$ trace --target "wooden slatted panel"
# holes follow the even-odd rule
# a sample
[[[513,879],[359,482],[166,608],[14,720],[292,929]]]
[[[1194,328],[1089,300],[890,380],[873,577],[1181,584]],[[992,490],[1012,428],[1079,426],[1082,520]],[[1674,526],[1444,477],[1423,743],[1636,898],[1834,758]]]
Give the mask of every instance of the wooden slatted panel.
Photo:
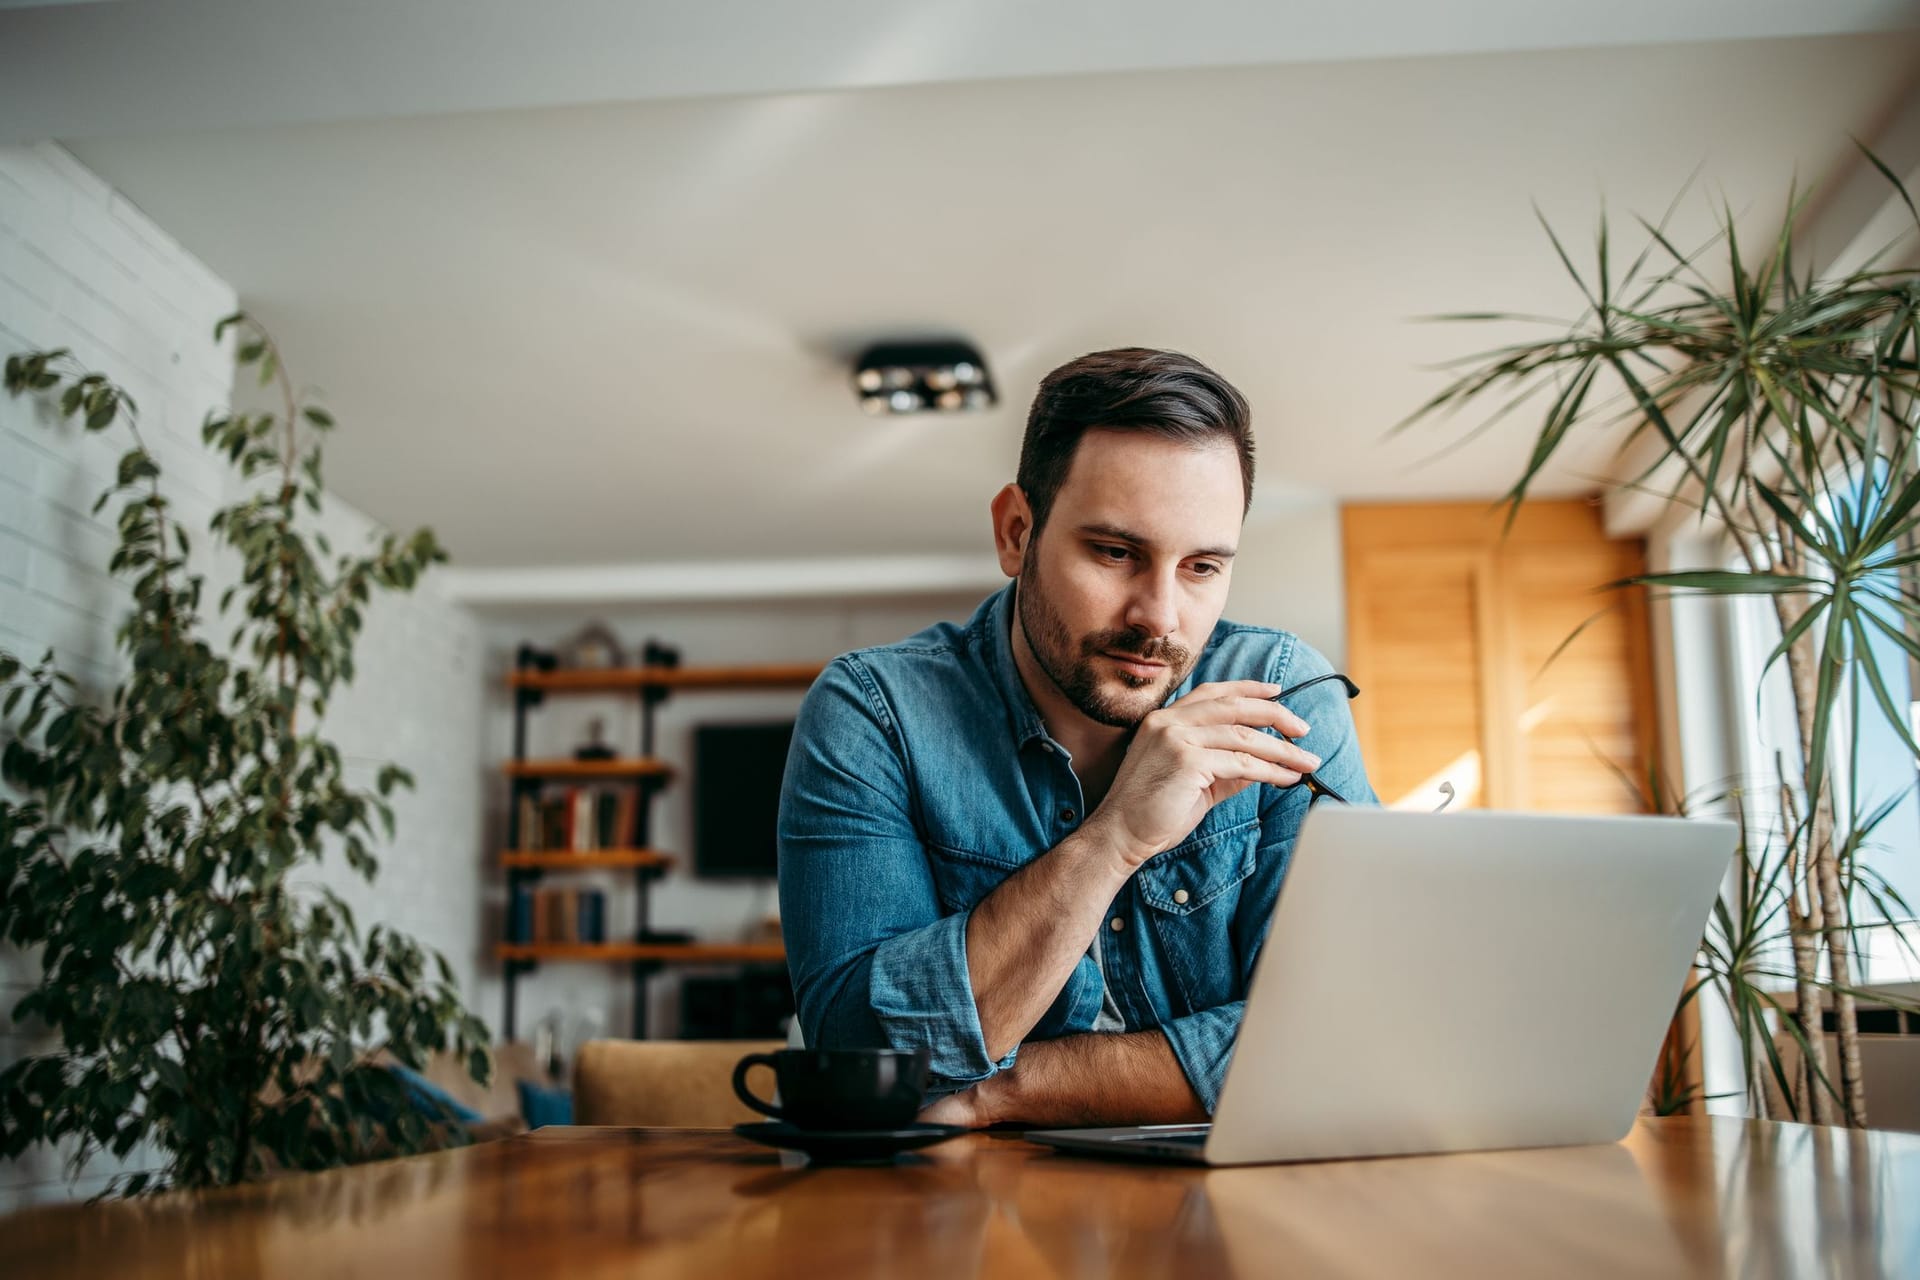
[[[1431,808],[1438,802],[1437,782],[1452,781],[1462,806],[1480,806],[1485,800],[1482,759],[1484,722],[1478,658],[1476,582],[1483,576],[1485,557],[1479,549],[1387,547],[1355,551],[1349,562],[1351,676],[1363,691],[1352,705],[1363,754],[1375,791],[1386,805]]]
[[[1644,571],[1641,543],[1606,539],[1597,509],[1584,502],[1531,503],[1503,537],[1502,516],[1477,503],[1363,505],[1343,511],[1348,580],[1349,670],[1364,692],[1354,708],[1370,773],[1384,802],[1414,804],[1429,798],[1436,771],[1452,768],[1460,805],[1566,812],[1635,812],[1646,804],[1621,778],[1644,779],[1654,726],[1643,595],[1600,592],[1607,583]]]
[[[1576,813],[1634,813],[1647,809],[1644,781],[1649,710],[1642,695],[1645,682],[1635,677],[1647,664],[1643,592],[1601,592],[1602,585],[1644,572],[1644,559],[1636,543],[1598,541],[1584,545],[1514,546],[1503,556],[1502,577],[1517,676],[1522,680],[1519,743],[1520,803],[1533,810]]]

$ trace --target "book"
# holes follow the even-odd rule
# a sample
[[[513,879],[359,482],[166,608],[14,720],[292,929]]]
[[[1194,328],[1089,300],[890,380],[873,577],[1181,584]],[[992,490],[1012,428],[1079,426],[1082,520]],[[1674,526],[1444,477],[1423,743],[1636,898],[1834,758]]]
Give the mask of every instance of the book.
[[[568,943],[580,941],[578,896],[580,891],[573,888],[554,887],[538,890],[536,898],[535,923],[535,941],[547,943]]]
[[[577,935],[580,942],[597,943],[605,942],[605,892],[598,889],[580,890],[577,901]]]
[[[639,847],[637,828],[637,795],[634,788],[622,787],[617,793],[614,827],[615,840],[612,847],[628,848]]]
[[[532,793],[522,793],[516,807],[516,847],[522,851],[537,851],[541,848],[540,811],[538,799]]]
[[[542,799],[539,805],[540,820],[537,824],[538,838],[534,848],[546,851],[555,851],[569,848],[566,826],[566,806],[564,798],[548,796]]]
[[[581,852],[639,847],[638,819],[640,799],[632,787],[570,786],[551,789],[540,795],[522,795],[517,802],[517,850],[528,852],[556,851]]]
[[[621,792],[627,789],[617,791],[602,789],[594,797],[594,843],[592,847],[598,849],[610,849],[620,847],[621,843],[618,827]]]
[[[535,891],[531,885],[517,884],[512,889],[508,905],[507,936],[509,942],[523,943],[534,941]]]
[[[570,788],[569,792],[570,822],[568,847],[575,852],[585,852],[594,849],[594,816],[595,798],[593,788]]]

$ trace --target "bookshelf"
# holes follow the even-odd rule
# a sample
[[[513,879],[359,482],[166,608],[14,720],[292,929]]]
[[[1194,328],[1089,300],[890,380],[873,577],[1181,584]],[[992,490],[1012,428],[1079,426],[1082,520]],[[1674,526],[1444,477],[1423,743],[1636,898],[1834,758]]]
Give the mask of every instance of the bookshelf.
[[[646,665],[599,670],[554,670],[550,656],[523,644],[507,680],[514,707],[513,755],[500,766],[509,786],[507,846],[498,856],[508,887],[508,935],[494,950],[504,969],[504,1036],[516,1036],[516,981],[544,963],[610,963],[630,965],[634,987],[634,1038],[646,1038],[646,979],[667,965],[784,963],[785,951],[779,944],[666,941],[652,935],[648,887],[678,864],[674,854],[649,846],[651,800],[677,776],[673,765],[655,756],[655,711],[673,693],[807,688],[823,669],[820,663],[682,667],[673,653]],[[631,940],[537,941],[512,935],[532,922],[515,917],[517,899],[547,878],[609,869],[633,872],[637,905],[636,934]],[[636,695],[640,704],[641,741],[637,755],[601,760],[529,759],[526,748],[529,716],[551,696]],[[573,845],[570,825],[555,830],[542,793],[558,784],[571,811],[574,788],[632,788],[633,801],[618,800],[611,823],[599,814],[597,794],[583,813],[598,834],[615,836],[600,847],[534,847],[564,833],[564,844]],[[664,652],[649,646],[650,657]]]
[[[745,690],[771,688],[807,688],[822,670],[821,664],[768,664],[755,666],[725,666],[700,668],[644,666],[597,670],[515,671],[508,676],[509,687],[553,693],[602,693],[652,689],[665,690]]]
[[[628,759],[582,761],[578,760],[510,761],[503,765],[503,770],[509,778],[532,780],[609,780],[626,778],[668,780],[673,776],[672,766],[647,756]]]
[[[504,959],[526,961],[550,960],[592,962],[624,962],[639,961],[693,963],[784,963],[785,949],[777,944],[734,944],[712,943],[656,944],[624,942],[594,943],[501,944],[497,953]]]
[[[673,859],[671,855],[652,849],[604,849],[584,852],[502,851],[501,864],[508,868],[555,870],[617,869],[650,867],[665,868],[672,865]]]

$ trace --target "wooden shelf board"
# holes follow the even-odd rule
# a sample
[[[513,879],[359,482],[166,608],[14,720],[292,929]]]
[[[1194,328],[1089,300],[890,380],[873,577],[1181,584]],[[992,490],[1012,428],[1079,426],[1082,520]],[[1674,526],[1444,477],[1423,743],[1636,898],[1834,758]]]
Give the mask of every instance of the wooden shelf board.
[[[784,962],[785,952],[782,944],[753,944],[691,943],[687,944],[610,942],[606,943],[501,943],[496,946],[497,957],[502,960],[605,962],[655,961],[669,963],[703,963]]]
[[[599,693],[632,691],[647,688],[724,690],[728,689],[801,688],[809,686],[824,668],[820,663],[802,664],[775,664],[717,667],[632,667],[601,670],[513,671],[507,675],[508,686],[552,693]]]
[[[672,855],[649,849],[600,849],[584,852],[554,851],[504,851],[501,856],[502,865],[511,868],[557,869],[561,870],[671,866],[675,860]]]
[[[661,760],[649,757],[630,757],[621,759],[584,761],[559,759],[549,760],[509,761],[502,765],[503,772],[509,777],[554,779],[594,779],[671,777],[674,771],[672,766]]]

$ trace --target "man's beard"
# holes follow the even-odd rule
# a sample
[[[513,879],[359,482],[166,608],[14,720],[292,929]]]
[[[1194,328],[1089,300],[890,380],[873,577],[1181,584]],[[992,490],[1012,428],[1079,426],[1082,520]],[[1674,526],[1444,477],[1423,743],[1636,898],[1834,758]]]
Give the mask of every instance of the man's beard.
[[[1191,651],[1164,638],[1143,636],[1135,629],[1109,630],[1090,634],[1076,643],[1058,613],[1050,606],[1040,585],[1034,542],[1029,542],[1016,592],[1016,612],[1029,648],[1048,678],[1081,713],[1104,726],[1133,729],[1150,712],[1162,705],[1168,692],[1184,680],[1194,662]],[[1101,654],[1114,654],[1167,664],[1162,677],[1139,677],[1123,672],[1113,673],[1135,696],[1110,692],[1102,686],[1101,672],[1095,664]]]

